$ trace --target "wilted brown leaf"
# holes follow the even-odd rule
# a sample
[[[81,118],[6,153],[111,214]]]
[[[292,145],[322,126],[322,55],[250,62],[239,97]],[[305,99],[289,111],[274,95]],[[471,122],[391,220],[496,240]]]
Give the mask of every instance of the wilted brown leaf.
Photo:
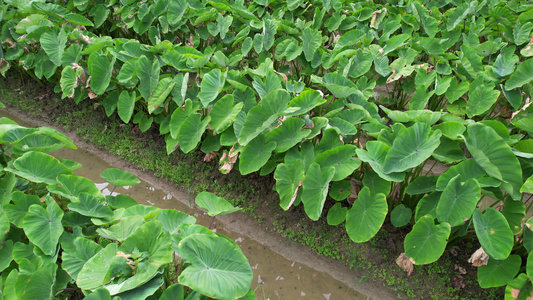
[[[414,261],[412,258],[406,256],[405,253],[401,253],[399,257],[396,260],[396,264],[402,268],[407,274],[410,277],[413,271]]]
[[[206,153],[203,160],[205,162],[209,162],[215,159],[215,158],[217,154],[217,152],[208,152],[210,153]]]
[[[474,267],[479,267],[485,265],[487,265],[489,258],[488,254],[484,251],[482,247],[481,247],[473,254],[472,255],[468,261],[470,264],[471,262]]]

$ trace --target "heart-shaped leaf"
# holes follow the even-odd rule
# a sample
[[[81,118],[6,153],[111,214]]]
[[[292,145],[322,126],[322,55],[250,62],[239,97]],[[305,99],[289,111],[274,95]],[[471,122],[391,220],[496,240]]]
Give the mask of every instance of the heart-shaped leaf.
[[[388,208],[385,194],[378,193],[372,196],[369,187],[365,187],[358,193],[358,198],[353,205],[348,211],[346,217],[346,229],[350,238],[357,243],[365,242],[371,239],[378,232],[382,225],[388,212]]]
[[[195,200],[196,204],[203,209],[207,210],[209,216],[213,217],[218,215],[222,215],[232,213],[242,209],[238,207],[235,207],[225,199],[221,197],[219,197],[212,193],[206,192],[202,192],[197,195]]]
[[[520,268],[522,262],[520,256],[516,255],[510,255],[509,257],[503,260],[489,259],[487,265],[482,266],[478,267],[478,282],[482,288],[498,287],[503,286],[507,284],[514,279]],[[528,266],[530,260],[528,255]]]
[[[475,208],[481,196],[481,189],[476,179],[472,178],[463,183],[461,182],[460,175],[458,175],[451,180],[450,180],[443,192],[437,206],[437,217],[440,223],[446,222],[453,226],[457,226],[465,223],[469,219],[470,219]]]
[[[447,243],[447,240],[451,231],[451,226],[447,223],[442,223],[435,226],[433,217],[427,215],[420,218],[414,226],[411,232],[406,237],[404,243],[404,249],[406,256],[412,258],[417,265],[428,264],[436,261],[443,253]]]
[[[328,192],[329,185],[335,173],[335,168],[331,167],[323,169],[314,161],[310,166],[304,178],[302,187],[303,191],[301,196],[305,211],[309,218],[315,221],[319,219],[321,215]]]
[[[7,167],[4,170],[11,172],[32,182],[36,182],[38,183],[43,182],[47,184],[55,184],[57,176],[62,174],[69,175],[74,175],[71,171],[57,159],[47,154],[39,152],[35,152],[28,152],[13,162],[14,169]]]
[[[274,174],[274,178],[276,182],[275,188],[278,193],[280,197],[280,205],[284,210],[288,210],[292,205],[296,199],[300,185],[304,178],[304,168],[301,160],[297,159],[289,163],[288,162],[278,165]]]
[[[485,251],[491,258],[498,259],[506,259],[509,255],[512,249],[514,242],[513,234],[505,217],[498,211],[490,207],[486,209],[483,215],[479,209],[474,210],[474,216],[473,221],[476,234],[481,245]]]
[[[52,197],[48,197],[46,202],[47,206],[46,209],[37,204],[31,205],[24,218],[23,225],[24,232],[30,241],[42,250],[44,254],[52,256],[56,253],[56,250],[59,239],[64,230],[63,225],[60,223],[64,214],[62,210]]]
[[[117,168],[108,168],[101,173],[100,176],[111,184],[118,187],[135,185],[140,183],[140,180],[132,174]]]

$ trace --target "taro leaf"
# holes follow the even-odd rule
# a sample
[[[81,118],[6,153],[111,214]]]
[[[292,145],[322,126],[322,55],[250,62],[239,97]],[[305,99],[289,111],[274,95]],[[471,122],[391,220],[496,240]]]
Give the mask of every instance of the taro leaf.
[[[0,272],[2,272],[10,265],[13,260],[13,241],[11,240],[6,240],[3,244],[1,249],[0,250]]]
[[[491,183],[486,179],[491,179],[493,178],[484,177],[485,173],[481,167],[472,159],[468,159],[460,163],[451,167],[446,171],[440,175],[437,181],[437,191],[443,191],[448,184],[449,181],[457,175],[459,175],[462,183],[466,182],[469,178],[474,178],[480,183],[481,187],[487,187],[486,182]],[[499,186],[498,184],[494,186]]]
[[[233,95],[228,94],[223,97],[216,102],[212,108],[209,114],[211,120],[209,124],[211,130],[218,134],[222,133],[225,130],[232,124],[239,113],[242,110],[244,103],[240,102],[235,104]]]
[[[410,182],[405,191],[409,195],[426,194],[432,192],[436,190],[436,184],[439,177],[437,176],[419,176],[414,179],[414,180]]]
[[[157,291],[160,289],[164,282],[163,276],[156,276],[151,279],[147,282],[130,290],[116,294],[114,299],[119,298],[122,300],[135,300],[146,299],[153,295]]]
[[[343,145],[343,143],[340,139],[338,134],[335,129],[331,128],[327,128],[322,134],[319,144],[315,146],[314,151],[316,155]]]
[[[451,121],[447,121],[434,126],[433,125],[433,130],[440,130],[444,136],[448,137],[448,138],[453,140],[458,139],[461,134],[463,134],[466,129],[466,127],[462,124],[458,122]]]
[[[41,204],[39,197],[35,195],[25,194],[19,191],[15,191],[11,196],[13,204],[6,204],[2,207],[10,223],[12,223],[19,228],[23,228],[23,221],[25,216],[28,211],[30,206],[34,204]]]
[[[472,118],[473,116],[480,115],[484,113],[490,109],[496,102],[500,94],[500,92],[482,84],[483,85],[479,85],[474,89],[469,91],[468,95],[467,110],[467,114],[469,118]]]
[[[465,140],[468,149],[476,161],[490,176],[503,181],[502,188],[510,194],[515,200],[520,199],[521,195],[519,191],[522,185],[522,174],[520,165],[511,149],[503,139],[490,127],[480,124],[470,124],[467,129],[468,136]]]
[[[4,205],[9,203],[11,199],[11,194],[15,185],[17,181],[15,175],[12,173],[5,173],[4,177],[0,180],[0,206]]]
[[[461,175],[457,175],[449,181],[441,196],[436,209],[438,221],[442,223],[446,222],[453,226],[458,226],[464,224],[467,220],[471,218],[473,212],[481,196],[481,189],[476,179],[472,178],[463,183],[461,181]]]
[[[70,13],[64,16],[66,21],[71,23],[75,25],[86,26],[94,26],[94,25],[90,20],[83,16],[75,13]]]
[[[383,167],[383,172],[387,174],[395,172],[402,172],[417,166],[431,156],[435,149],[439,146],[440,142],[441,132],[438,130],[432,133],[429,125],[424,123],[416,123],[399,134],[397,138],[393,142],[392,146],[385,159]]]
[[[106,287],[112,296],[123,292],[132,290],[148,282],[159,272],[159,268],[171,262],[172,260],[172,243],[168,232],[163,232],[161,223],[157,220],[153,220],[142,225],[122,243],[118,250],[126,254],[130,254],[138,252],[142,253],[138,266],[142,272],[137,272],[132,276],[128,278],[123,282],[116,284],[108,284]]]
[[[519,64],[516,70],[505,83],[505,90],[509,91],[522,86],[532,81],[533,77],[529,75],[533,73],[533,59],[529,59]]]
[[[209,216],[213,217],[219,215],[223,215],[233,213],[242,209],[238,207],[235,207],[225,199],[221,197],[219,197],[212,193],[206,192],[202,192],[197,195],[195,200],[196,204],[203,209],[207,210]]]
[[[363,186],[364,186],[369,188],[371,192],[371,195],[374,195],[380,193],[387,195],[389,194],[391,186],[390,182],[382,178],[375,172],[367,167],[366,166],[364,173],[363,182],[362,180]]]
[[[236,244],[222,237],[217,237],[200,234],[194,234],[184,238],[179,244],[177,253],[192,265],[185,268],[178,278],[179,283],[188,287],[206,296],[221,299],[235,299],[240,298],[248,293],[253,279],[253,273],[248,261]]]
[[[209,107],[211,102],[214,101],[224,86],[225,82],[225,75],[224,77],[219,69],[215,69],[204,75],[201,84],[201,89],[198,95],[204,108]]]
[[[122,217],[126,217],[138,215],[145,217],[145,219],[149,219],[151,215],[152,216],[153,216],[157,215],[160,210],[160,208],[154,206],[148,205],[137,205],[129,207],[124,211]]]
[[[335,73],[327,73],[323,78],[323,85],[337,98],[345,98],[349,96],[358,92],[359,91],[356,86],[354,82],[339,74]]]
[[[77,277],[76,283],[79,288],[87,290],[93,290],[98,288],[111,281],[110,269],[117,252],[117,243],[110,243],[93,256],[84,264]]]
[[[306,173],[302,186],[303,191],[301,196],[305,211],[309,218],[316,221],[320,218],[326,198],[328,191],[329,184],[335,173],[335,168],[331,167],[327,169],[322,169],[318,163],[313,162]]]
[[[96,186],[94,182],[86,178],[73,175],[58,175],[57,180],[58,184],[54,185],[48,185],[47,188],[51,193],[56,194],[69,199],[73,202],[78,202],[79,197],[80,193],[86,193],[96,197],[102,197],[101,193],[97,186]]]
[[[453,77],[450,86],[445,94],[447,99],[448,99],[449,103],[453,103],[467,92],[469,89],[470,84],[466,81],[461,81],[459,84],[457,80],[455,77]]]
[[[25,271],[21,268],[21,274],[26,273],[28,277],[23,279],[22,281],[20,275],[15,286],[17,293],[18,299],[24,300],[39,299],[53,299],[55,290],[54,288],[56,281],[56,272],[58,267],[56,263],[49,263],[49,264],[42,266],[35,270]],[[20,291],[20,297],[18,294]]]
[[[337,181],[333,183],[329,191],[329,196],[335,200],[337,201],[341,201],[349,197],[351,193],[350,189],[351,187],[351,182],[348,180],[343,180],[341,181]]]
[[[255,138],[248,143],[243,149],[240,156],[239,166],[239,170],[242,175],[246,175],[259,170],[263,165],[265,165],[270,158],[275,148],[276,150],[276,143],[265,139],[265,135],[261,134]]]
[[[346,217],[346,229],[349,236],[354,242],[359,243],[368,241],[378,232],[382,225],[388,212],[388,208],[385,194],[378,193],[372,196],[369,187],[365,187],[358,193],[358,198],[354,203],[351,209],[348,210]]]
[[[47,207],[46,209],[37,204],[31,205],[28,212],[24,217],[23,226],[24,231],[29,240],[43,251],[44,254],[52,256],[56,253],[56,250],[59,239],[64,230],[61,221],[64,214],[62,210],[52,197],[47,197]]]
[[[506,259],[509,255],[513,247],[514,241],[513,234],[505,217],[498,211],[491,207],[490,207],[485,210],[485,214],[482,214],[480,210],[476,209],[474,212],[474,216],[473,221],[477,237],[481,245],[487,254],[492,258],[499,260]]]
[[[278,25],[276,20],[272,19],[265,19],[264,22],[263,30],[262,34],[263,38],[263,45],[264,45],[263,49],[267,51],[273,46]]]
[[[180,108],[175,109],[172,115],[170,120],[169,127],[172,138],[177,139],[178,137],[179,131],[181,127],[187,118],[189,116],[194,113],[198,110],[200,105],[198,101],[194,101],[194,102],[187,98],[184,109]]]
[[[68,251],[65,248],[62,243],[63,250],[62,255],[62,262],[61,267],[76,281],[78,274],[81,270],[86,262],[100,251],[102,248],[101,246],[93,241],[83,237],[77,237],[73,242],[73,248]]]
[[[162,105],[168,96],[171,92],[175,85],[175,83],[173,79],[169,77],[160,80],[156,86],[155,86],[153,91],[150,96],[148,102],[148,111],[151,115],[155,110]]]
[[[451,229],[450,223],[442,223],[438,225],[434,225],[434,220],[431,216],[427,215],[420,218],[414,226],[411,232],[405,237],[404,246],[404,250],[406,255],[414,260],[415,264],[419,265],[428,264],[437,261],[444,252]]]
[[[113,216],[113,212],[109,206],[106,206],[104,200],[91,195],[86,193],[80,193],[79,196],[79,202],[75,202],[68,204],[68,208],[73,211],[75,211],[85,216],[96,218],[109,218]]]
[[[119,116],[124,123],[128,123],[130,121],[131,117],[133,114],[135,105],[136,97],[136,92],[134,91],[130,93],[129,92],[124,90],[120,93],[119,98],[117,104],[117,112]]]
[[[471,7],[470,3],[462,3],[462,4],[458,6],[453,10],[448,19],[447,26],[447,31],[451,32],[454,28],[464,20],[471,12],[472,7]]]
[[[301,160],[297,159],[289,163],[287,162],[278,165],[274,174],[274,178],[276,181],[275,189],[278,193],[280,197],[280,205],[284,210],[288,210],[292,205],[296,199],[299,188],[304,178],[304,168]]]
[[[13,143],[13,147],[12,149],[15,154],[20,155],[28,151],[36,151],[40,152],[51,153],[61,148],[65,145],[62,142],[55,138],[50,136],[41,134],[37,132],[37,133],[27,135]]]
[[[96,51],[91,53],[88,60],[88,70],[91,77],[90,84],[91,89],[94,93],[98,95],[102,95],[106,90],[110,83],[112,72],[116,59],[114,56],[110,61],[106,55],[100,51]]]
[[[528,276],[524,273],[519,273],[517,277],[508,283],[505,289],[505,295],[507,299],[527,300],[527,297],[531,296],[532,286]]]
[[[83,299],[87,300],[111,300],[111,296],[109,291],[105,288],[98,288],[93,292],[88,295]]]
[[[356,146],[348,144],[349,145],[343,145],[319,154],[315,157],[315,162],[318,163],[323,170],[328,169],[331,167],[335,167],[335,173],[331,181],[338,181],[343,179],[347,177],[355,171],[360,165],[361,161],[355,157],[356,150]]]
[[[325,103],[327,100],[322,98],[321,94],[317,91],[312,89],[307,89],[302,91],[299,95],[291,100],[288,107],[293,108],[299,108],[290,114],[292,116],[302,115],[310,111],[314,108]]]
[[[482,288],[487,288],[504,286],[514,279],[520,268],[521,264],[521,260],[520,256],[516,255],[510,255],[509,257],[503,260],[489,259],[487,265],[481,266],[478,269],[478,282]],[[528,257],[528,266],[529,264],[529,255]]]
[[[391,218],[391,223],[396,227],[402,227],[408,224],[410,221],[412,217],[412,210],[404,205],[402,204],[401,204],[397,206],[392,210],[390,218]]]
[[[168,22],[170,26],[174,26],[180,22],[183,16],[189,5],[188,6],[188,1],[184,0],[170,0],[167,12],[167,16]]]
[[[100,176],[111,184],[118,187],[135,185],[140,183],[140,180],[133,175],[127,172],[120,169],[114,168],[108,168],[101,173]]]
[[[521,201],[515,201],[510,197],[506,197],[503,208],[501,212],[505,217],[513,234],[519,233],[522,229],[522,221],[526,214],[526,210],[525,203]]]
[[[144,216],[134,215],[136,216],[130,216],[122,219],[119,223],[112,226],[108,228],[99,228],[96,230],[98,234],[104,238],[117,241],[122,242],[128,238],[136,229],[144,223]]]
[[[276,90],[271,92],[267,95],[254,107],[247,114],[239,136],[239,144],[244,146],[267,128],[280,116],[286,108],[290,100],[290,96],[288,92],[284,90]]]
[[[47,184],[55,184],[57,176],[61,174],[73,175],[72,171],[71,171],[57,159],[47,154],[31,151],[33,152],[28,152],[13,162],[14,169],[7,167],[3,170],[13,173],[26,179],[32,182],[36,182],[38,183],[43,182]]]
[[[107,205],[111,206],[113,209],[122,208],[126,208],[137,205],[137,201],[129,196],[119,194],[117,195],[106,195],[105,198]]]
[[[194,224],[190,225],[187,224],[183,225],[179,232],[171,236],[173,250],[177,252],[178,252],[178,250],[179,242],[186,237],[197,233],[215,237],[219,236],[218,235],[206,227],[196,224]]]
[[[356,149],[356,151],[358,158],[365,162],[369,163],[373,170],[382,178],[388,181],[399,182],[403,182],[405,175],[404,173],[395,173],[385,174],[383,171],[383,167],[387,153],[390,151],[390,147],[386,144],[382,142],[378,141],[367,141],[366,146],[367,150],[360,149]]]
[[[278,77],[274,72],[270,71],[266,74],[266,77],[263,82],[258,76],[254,76],[254,80],[252,83],[253,86],[261,98],[263,98],[268,94],[273,91],[282,88],[281,83],[281,82]]]
[[[274,129],[266,135],[266,139],[265,142],[267,143],[276,142],[275,152],[284,152],[292,148],[299,143],[310,134],[311,130],[309,129],[302,130],[306,122],[302,119],[293,117],[287,119],[278,127]]]
[[[68,35],[62,27],[58,34],[55,29],[50,29],[43,33],[40,38],[40,44],[48,56],[49,60],[56,66],[61,66],[61,59],[66,46],[68,39]]]
[[[327,218],[327,223],[334,226],[338,225],[345,221],[348,208],[346,207],[342,207],[341,203],[337,203],[331,207],[328,211]]]
[[[204,120],[201,120],[202,115],[198,113],[193,113],[187,117],[181,126],[178,135],[178,139],[180,148],[184,153],[188,153],[196,148],[198,144],[201,140],[202,135],[205,131],[207,127],[210,120],[209,116],[205,117]]]
[[[73,66],[67,66],[62,70],[61,75],[60,84],[62,92],[63,92],[64,96],[68,97],[73,98],[75,91],[75,90],[77,83],[77,72],[71,67]]]
[[[140,84],[138,89],[142,97],[148,102],[150,97],[155,87],[159,81],[160,67],[158,59],[155,59],[152,63],[146,56],[142,55],[138,61],[138,65],[137,67],[136,74],[140,81]]]
[[[191,225],[196,223],[196,218],[185,213],[180,211],[169,209],[162,209],[157,216],[157,220],[159,220],[162,224],[163,231],[165,231],[172,235],[178,232],[183,224],[187,224]]]
[[[322,37],[321,32],[308,27],[303,30],[302,40],[304,45],[302,45],[305,58],[308,62],[312,61],[318,48],[322,45]]]
[[[159,299],[160,300],[182,300],[184,299],[185,289],[184,291],[184,286],[178,283],[174,283],[166,288]]]
[[[501,51],[496,60],[493,66],[493,73],[500,79],[504,78],[512,74],[515,70],[515,66],[519,61],[518,56],[514,54],[516,48],[514,45],[509,47],[504,47]]]

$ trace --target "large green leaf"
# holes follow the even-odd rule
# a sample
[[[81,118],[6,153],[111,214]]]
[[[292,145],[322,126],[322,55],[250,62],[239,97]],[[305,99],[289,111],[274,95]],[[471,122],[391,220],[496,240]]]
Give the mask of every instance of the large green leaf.
[[[318,163],[313,162],[308,169],[303,182],[302,202],[303,202],[305,211],[309,218],[315,221],[319,219],[321,215],[328,191],[329,185],[335,173],[335,167],[330,167],[326,169],[322,169]]]
[[[64,214],[62,210],[52,197],[48,197],[46,202],[47,208],[45,209],[41,206],[37,204],[31,205],[28,212],[24,218],[23,225],[24,231],[29,240],[43,251],[47,255],[53,256],[56,252],[57,245],[60,237],[64,230],[61,221]]]
[[[508,144],[490,127],[482,124],[470,124],[467,129],[468,136],[465,140],[468,149],[477,162],[490,176],[503,181],[502,188],[508,192],[515,200],[520,199],[521,195],[519,191],[522,185],[522,174],[520,165]]]
[[[48,56],[49,60],[54,63],[55,66],[61,66],[61,60],[63,53],[65,49],[68,38],[66,31],[62,28],[58,33],[55,29],[50,29],[43,33],[40,38],[40,44]]]
[[[235,207],[225,199],[221,197],[219,197],[212,193],[206,192],[202,192],[197,195],[195,200],[196,204],[200,207],[206,210],[210,216],[215,217],[213,216],[228,214],[242,209],[238,207]]]
[[[509,257],[503,260],[489,259],[487,265],[481,266],[478,269],[477,276],[478,274],[478,282],[482,288],[487,288],[504,286],[514,279],[520,268],[522,262],[520,256],[516,255],[510,255]],[[528,266],[529,264],[529,255],[528,257]]]
[[[162,224],[162,229],[172,235],[176,233],[181,229],[182,225],[188,224],[191,225],[196,223],[196,218],[185,213],[177,210],[169,209],[163,209],[158,213],[157,218]]]
[[[322,98],[321,94],[317,90],[307,89],[302,91],[299,95],[291,100],[287,107],[297,109],[293,112],[289,114],[294,116],[298,115],[302,115],[308,112],[314,108],[325,103],[327,100]]]
[[[225,95],[214,104],[209,114],[211,118],[209,125],[211,130],[218,134],[222,133],[225,130],[232,124],[239,113],[243,109],[244,103],[240,102],[235,104],[233,95]]]
[[[179,255],[186,261],[192,264],[189,267],[185,268],[178,278],[179,283],[192,288],[192,289],[209,297],[220,299],[236,299],[242,297],[247,294],[252,283],[253,273],[248,261],[236,244],[222,237],[215,237],[202,234],[194,234],[185,238],[179,243],[178,250]]]
[[[202,103],[203,107],[209,107],[211,102],[214,101],[224,86],[225,82],[225,78],[220,69],[212,69],[209,73],[205,74],[202,80],[200,94],[199,92],[198,96]]]
[[[521,87],[526,84],[532,81],[533,78],[529,75],[533,73],[533,59],[529,59],[519,64],[516,70],[505,83],[505,89],[508,91]]]
[[[140,226],[144,223],[144,217],[139,215],[133,215],[135,216],[124,217],[119,223],[112,226],[108,228],[99,228],[96,230],[99,235],[107,239],[114,240],[121,242],[125,240]]]
[[[448,182],[448,184],[444,190],[438,203],[436,212],[439,222],[446,222],[453,226],[457,226],[463,224],[466,220],[470,219],[475,208],[481,196],[481,189],[476,179],[472,178],[463,183],[461,181],[461,175],[456,175],[453,179]]]
[[[500,91],[494,90],[487,86],[483,85],[479,85],[468,93],[467,112],[468,117],[471,118],[474,116],[483,114],[491,108],[496,102],[500,94]]]
[[[311,130],[309,129],[303,129],[305,124],[305,120],[298,118],[287,118],[279,127],[274,129],[266,135],[266,143],[272,142],[276,142],[275,152],[285,152],[299,143],[306,137],[310,134]]]
[[[73,175],[58,175],[57,180],[58,184],[54,185],[48,185],[47,188],[51,193],[59,195],[67,198],[74,202],[79,202],[78,198],[81,193],[86,193],[96,197],[102,197],[101,193],[97,186],[96,186],[94,182],[86,178]]]
[[[393,209],[390,216],[391,220],[391,223],[396,227],[402,227],[406,225],[411,221],[412,215],[412,210],[404,205],[405,204],[400,204]]]
[[[239,170],[242,175],[245,175],[259,170],[270,158],[275,148],[276,150],[276,143],[265,139],[265,135],[261,134],[255,138],[248,143],[243,149],[240,156],[239,166]]]
[[[6,171],[11,172],[30,181],[39,183],[43,182],[47,184],[56,184],[56,179],[60,174],[73,175],[73,173],[63,164],[58,160],[50,155],[39,152],[32,152],[34,151],[26,153],[21,157],[16,160],[13,164],[14,169],[7,167],[5,169]]]
[[[505,199],[503,208],[501,212],[503,214],[507,221],[511,230],[512,230],[513,234],[518,234],[522,229],[522,221],[526,215],[527,210],[524,201],[515,201],[510,197],[506,197]]]
[[[308,27],[304,29],[302,37],[303,45],[302,44],[304,54],[307,61],[312,61],[318,48],[322,45],[322,37],[321,32]]]
[[[370,190],[368,187],[364,187],[358,194],[358,198],[353,205],[348,211],[346,217],[346,229],[349,236],[354,242],[359,243],[368,241],[378,232],[382,225],[388,212],[388,208],[385,194],[380,193],[372,195]]]
[[[290,163],[284,163],[277,166],[274,174],[274,178],[276,181],[275,189],[278,193],[280,197],[280,205],[284,210],[288,210],[292,205],[296,199],[300,185],[301,185],[304,178],[304,167],[301,160],[297,159]]]
[[[162,266],[166,265],[172,261],[172,242],[169,233],[162,231],[162,224],[157,220],[153,220],[142,225],[122,243],[118,250],[126,254],[142,253],[141,257],[137,260],[137,266],[139,270],[129,277],[123,282],[109,284],[105,286],[109,291],[111,295],[115,295],[121,293],[132,290],[143,285],[148,282],[158,274],[159,270]]]
[[[474,216],[473,221],[476,234],[481,245],[485,251],[491,258],[498,259],[505,259],[509,256],[514,244],[514,239],[513,234],[505,217],[498,211],[490,207],[486,209],[483,215],[479,209],[474,210]]]
[[[198,144],[201,140],[202,135],[205,131],[207,127],[210,120],[209,116],[205,117],[203,120],[201,119],[202,115],[198,113],[193,113],[187,117],[181,126],[178,135],[179,146],[184,153],[188,153],[196,148]]]
[[[79,202],[75,202],[68,204],[68,208],[73,211],[75,211],[82,215],[95,218],[109,218],[114,215],[111,209],[106,204],[104,200],[91,195],[86,193],[82,193],[78,195],[79,199]]]
[[[112,264],[115,263],[114,258],[116,257],[117,249],[117,244],[114,243],[110,243],[93,256],[85,263],[80,271],[79,271],[76,282],[77,286],[86,290],[93,290],[98,288],[111,281],[110,269]]]
[[[356,149],[356,151],[358,158],[365,162],[369,163],[373,170],[382,178],[388,181],[400,182],[404,180],[405,174],[399,172],[387,174],[384,173],[383,168],[387,154],[390,150],[390,147],[386,144],[382,142],[378,141],[367,141],[366,146],[367,150],[360,149]]]
[[[327,73],[323,78],[323,83],[326,88],[337,98],[345,98],[353,94],[355,94],[359,91],[356,86],[354,82],[339,74],[335,73]]]
[[[88,70],[91,77],[90,84],[91,89],[96,95],[101,95],[105,92],[109,85],[112,74],[113,69],[116,59],[114,55],[110,61],[108,56],[100,51],[96,51],[91,53],[88,60]]]
[[[439,146],[440,142],[441,132],[438,130],[432,133],[429,125],[425,123],[416,123],[402,132],[401,132],[394,141],[390,151],[388,152],[383,165],[383,172],[387,174],[395,172],[402,172],[417,166],[430,157],[435,149]]]
[[[247,115],[239,135],[239,144],[244,146],[267,128],[280,116],[286,108],[290,100],[290,96],[286,90],[275,90],[266,95],[258,104],[249,111]]]
[[[124,90],[120,93],[119,98],[117,104],[117,112],[119,116],[124,123],[128,123],[130,120],[133,114],[135,106],[136,96],[136,92],[134,91],[133,90],[130,94],[129,92]]]
[[[435,225],[433,217],[429,215],[420,218],[414,226],[412,230],[405,238],[404,245],[404,249],[406,256],[411,257],[416,265],[428,264],[436,261],[444,252],[451,229],[450,224],[446,223]]]
[[[172,78],[168,77],[160,80],[156,86],[155,86],[153,91],[148,101],[148,112],[153,113],[158,107],[162,105],[174,87],[176,83]]]
[[[54,285],[55,287],[56,278],[57,264],[53,263],[48,264],[43,266],[32,272],[25,271],[28,276],[26,280],[22,280],[18,279],[16,284],[17,294],[20,293],[20,300],[45,299],[53,299],[55,294]],[[20,273],[24,273],[23,269]]]
[[[335,174],[332,179],[332,181],[338,181],[343,179],[347,177],[353,173],[360,165],[361,161],[355,157],[357,147],[353,145],[348,144],[346,145],[342,145],[330,150],[325,151],[317,155],[314,161],[319,164],[322,169],[327,169],[331,167],[335,167]]]
[[[87,261],[99,252],[102,248],[101,246],[93,241],[83,237],[77,237],[73,242],[72,247],[67,250],[63,244],[63,238],[61,242],[63,250],[62,255],[62,262],[61,266],[72,278],[76,280],[79,272]]]
[[[62,70],[61,75],[60,84],[63,94],[67,97],[73,98],[74,97],[75,89],[77,86],[77,74],[76,70],[73,69],[72,66],[67,66]]]
[[[118,187],[135,185],[140,183],[140,180],[132,174],[123,170],[115,168],[108,168],[101,173],[100,176],[111,184]]]
[[[144,55],[139,58],[136,74],[140,81],[139,90],[141,96],[148,102],[155,87],[159,81],[160,67],[158,59],[156,59],[152,62]]]
[[[185,12],[188,7],[188,1],[184,0],[170,0],[167,12],[167,17],[169,25],[173,26],[179,23],[181,20]]]
[[[10,223],[13,223],[16,227],[21,228],[23,227],[23,221],[25,216],[28,211],[30,206],[34,204],[40,204],[40,198],[35,195],[26,194],[19,191],[15,191],[12,195],[10,193],[13,204],[5,204],[3,207],[5,213]]]

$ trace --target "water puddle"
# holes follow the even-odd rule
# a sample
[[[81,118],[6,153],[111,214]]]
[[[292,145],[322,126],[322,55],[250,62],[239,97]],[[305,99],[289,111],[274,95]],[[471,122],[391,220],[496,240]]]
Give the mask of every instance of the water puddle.
[[[328,300],[369,299],[366,295],[360,293],[326,273],[318,271],[294,260],[289,260],[254,239],[261,240],[261,236],[254,238],[228,230],[227,226],[217,219],[213,225],[217,233],[223,234],[234,240],[241,248],[249,261],[254,273],[252,285],[258,299],[311,299],[315,300],[323,299]],[[137,185],[129,187],[116,188],[113,192],[128,195],[141,204],[180,210],[196,217],[199,223],[208,227],[211,219],[204,211],[190,207],[186,203],[194,203],[193,199],[178,199],[170,193],[154,187],[145,181]],[[83,167],[73,172],[77,175],[85,177],[94,181],[104,194],[110,194],[113,187],[98,175],[107,168],[114,167],[96,155],[83,149],[74,150],[65,148],[53,153],[54,156],[69,159],[81,163]],[[0,116],[6,116],[25,126],[32,126],[2,110]]]

